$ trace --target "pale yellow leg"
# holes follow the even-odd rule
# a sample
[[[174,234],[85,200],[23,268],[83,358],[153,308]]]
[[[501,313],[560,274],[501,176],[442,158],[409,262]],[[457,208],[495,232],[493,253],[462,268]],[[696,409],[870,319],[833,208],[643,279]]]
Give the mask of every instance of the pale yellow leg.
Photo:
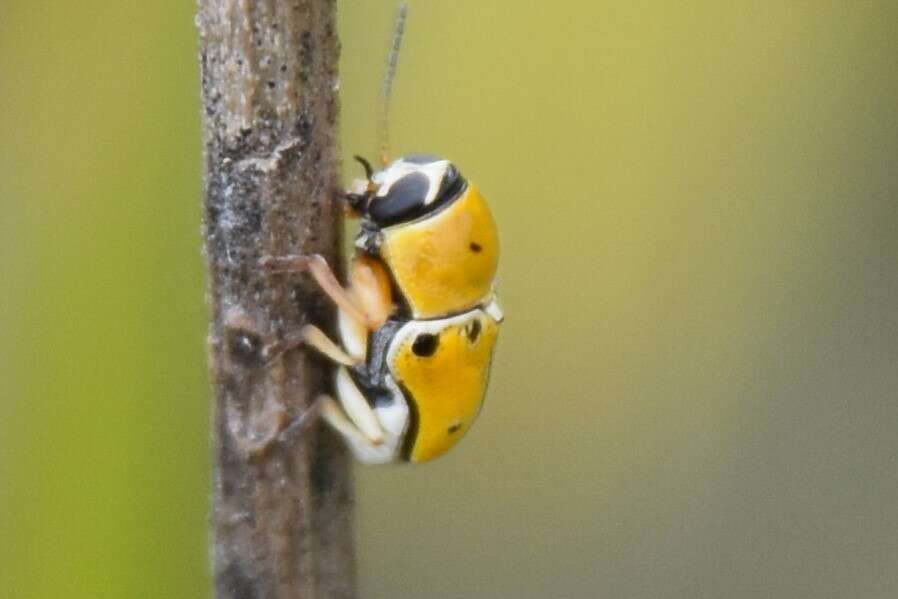
[[[333,398],[326,396],[322,401],[320,411],[322,418],[338,432],[345,437],[361,445],[371,444],[371,441],[348,419],[343,411]]]
[[[304,345],[310,346],[326,357],[339,364],[347,366],[356,366],[361,360],[352,357],[345,352],[322,331],[314,325],[305,325],[296,332],[288,335],[282,341],[274,343],[263,350],[263,359],[266,364],[270,364],[281,357],[287,352]]]
[[[366,398],[358,388],[346,369],[341,367],[337,371],[336,384],[337,396],[344,411],[355,426],[372,444],[377,445],[383,443],[385,433],[376,414]]]
[[[319,254],[312,255],[289,255],[276,257],[272,256],[263,257],[260,262],[262,266],[272,272],[309,272],[324,292],[349,316],[370,327],[369,318],[357,304],[347,290],[343,288],[324,258]]]
[[[329,397],[323,397],[321,404],[320,413],[322,417],[337,433],[341,435],[351,449],[356,458],[367,463],[387,463],[393,461],[396,456],[395,448],[382,443],[374,443],[351,422],[336,401]]]
[[[392,299],[392,284],[385,266],[380,260],[369,256],[360,255],[353,258],[350,264],[349,275],[353,297],[368,317],[370,324],[377,328],[383,325],[395,309]]]
[[[385,434],[376,415],[368,401],[353,381],[346,367],[357,365],[358,361],[345,353],[319,329],[312,325],[305,325],[296,334],[287,338],[265,357],[267,363],[272,363],[288,351],[302,345],[309,345],[327,357],[342,365],[337,371],[336,384],[337,394],[344,411],[357,429],[374,445],[382,443]]]
[[[313,325],[304,325],[295,336],[297,345],[304,344],[314,348],[323,355],[335,362],[347,366],[352,366],[357,365],[359,361],[346,353],[320,329]],[[292,340],[295,335],[288,335],[287,340]]]

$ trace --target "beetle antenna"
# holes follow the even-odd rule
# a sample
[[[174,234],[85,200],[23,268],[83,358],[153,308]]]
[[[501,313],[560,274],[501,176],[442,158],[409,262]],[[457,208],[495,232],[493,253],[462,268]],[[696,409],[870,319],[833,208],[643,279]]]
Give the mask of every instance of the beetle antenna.
[[[381,118],[381,149],[379,158],[383,166],[387,165],[389,161],[389,112],[393,87],[404,30],[408,7],[406,2],[401,2],[398,7],[393,31],[392,42],[388,55],[383,82],[383,104]]]
[[[370,182],[373,176],[373,169],[369,161],[363,157],[359,155],[354,155],[353,157],[356,161],[360,163],[364,170],[366,175],[366,179]]]
[[[353,213],[360,214],[364,213],[368,202],[373,194],[376,190],[373,180],[373,169],[369,161],[359,155],[352,156],[364,169],[366,176],[366,185],[364,189],[352,189],[342,196]]]

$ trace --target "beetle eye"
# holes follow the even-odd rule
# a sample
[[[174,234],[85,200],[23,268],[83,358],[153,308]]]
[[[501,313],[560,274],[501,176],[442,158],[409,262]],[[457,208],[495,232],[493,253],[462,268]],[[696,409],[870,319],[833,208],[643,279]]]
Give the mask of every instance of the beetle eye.
[[[374,196],[368,208],[368,213],[373,220],[382,225],[393,224],[410,218],[420,213],[425,206],[424,202],[429,190],[430,182],[427,176],[419,172],[413,172],[403,176],[394,182],[384,196]]]

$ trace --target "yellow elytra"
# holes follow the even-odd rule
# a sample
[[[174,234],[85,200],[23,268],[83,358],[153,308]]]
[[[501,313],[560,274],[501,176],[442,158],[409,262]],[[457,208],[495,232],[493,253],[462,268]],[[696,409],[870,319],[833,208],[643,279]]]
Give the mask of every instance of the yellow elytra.
[[[414,411],[403,449],[405,458],[415,462],[427,461],[442,454],[454,445],[467,432],[480,410],[488,380],[489,366],[498,331],[498,322],[481,310],[474,310],[454,318],[434,321],[410,321],[397,332],[390,347],[387,362],[390,371],[407,396]]]
[[[389,268],[403,297],[408,303],[413,317],[421,319],[434,318],[478,305],[491,293],[498,261],[498,241],[494,221],[487,205],[476,187],[470,183],[456,201],[442,210],[422,220],[383,230],[381,256]]]

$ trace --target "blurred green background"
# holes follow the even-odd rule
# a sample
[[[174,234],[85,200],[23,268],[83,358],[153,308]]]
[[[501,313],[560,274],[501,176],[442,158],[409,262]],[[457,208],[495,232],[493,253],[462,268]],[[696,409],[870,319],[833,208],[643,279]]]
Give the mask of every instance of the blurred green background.
[[[745,2],[725,8],[716,2],[429,2],[413,0],[394,98],[392,136],[395,152],[428,151],[450,156],[486,192],[502,228],[501,292],[506,315],[487,405],[477,426],[453,453],[427,467],[357,467],[359,566],[363,597],[777,597],[895,597],[898,593],[898,234],[898,9],[894,2]],[[60,2],[5,0],[0,5],[0,270],[0,597],[191,598],[209,595],[206,522],[209,457],[203,265],[200,253],[200,130],[193,2]],[[343,153],[375,153],[381,72],[395,1],[341,1]]]

